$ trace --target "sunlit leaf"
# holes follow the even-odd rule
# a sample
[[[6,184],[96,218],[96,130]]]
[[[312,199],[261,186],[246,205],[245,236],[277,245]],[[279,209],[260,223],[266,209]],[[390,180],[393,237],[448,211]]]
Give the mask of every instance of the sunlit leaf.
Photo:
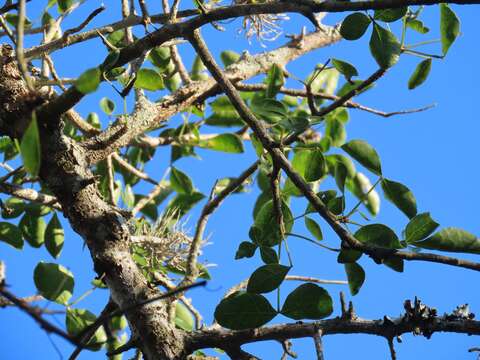
[[[430,72],[431,68],[432,59],[426,59],[419,63],[415,69],[414,73],[411,76],[408,82],[408,87],[409,89],[413,89],[425,82]]]
[[[45,233],[45,246],[50,254],[55,258],[59,256],[64,244],[64,231],[56,213],[55,213],[49,222],[46,228]]]
[[[12,224],[5,222],[0,222],[0,240],[8,244],[17,249],[22,249],[24,243],[21,232],[18,227]]]
[[[460,22],[458,18],[454,12],[450,8],[448,4],[442,3],[440,6],[440,30],[442,47],[442,51],[445,56],[449,49],[459,34],[460,32]]]
[[[386,199],[392,202],[399,209],[406,215],[410,218],[414,217],[417,213],[417,209],[416,200],[412,192],[404,185],[398,182],[393,181],[386,179],[381,180],[381,185],[385,195]]]
[[[418,214],[410,220],[405,229],[405,239],[407,243],[411,243],[419,241],[425,238],[434,232],[438,228],[439,224],[433,220],[428,212],[426,213]]]
[[[342,144],[342,149],[346,152],[366,168],[373,172],[374,174],[381,175],[381,166],[380,159],[377,153],[373,147],[366,142],[362,140],[353,140],[343,145]]]
[[[57,302],[57,303],[66,305],[72,295],[74,286],[74,279],[72,273],[62,266],[57,264],[40,262],[37,265],[34,271],[34,279],[35,285],[39,293],[46,299]]]
[[[413,243],[411,244],[418,247],[428,249],[452,252],[480,254],[480,239],[476,236],[464,230],[458,228],[451,227],[441,230],[430,237],[424,240]]]
[[[20,145],[20,151],[22,156],[24,168],[34,177],[38,174],[41,164],[41,151],[40,138],[38,126],[36,116],[34,115],[23,135]]]
[[[380,67],[385,69],[390,67],[394,65],[398,60],[401,52],[400,45],[394,34],[390,31],[386,29],[375,23],[373,29],[371,38],[369,43],[371,52],[377,63]]]

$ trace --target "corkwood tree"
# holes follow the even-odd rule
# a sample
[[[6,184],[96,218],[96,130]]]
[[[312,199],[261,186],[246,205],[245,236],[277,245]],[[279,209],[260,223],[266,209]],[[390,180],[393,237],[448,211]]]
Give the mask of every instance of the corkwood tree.
[[[410,188],[385,173],[378,153],[365,139],[347,138],[348,119],[363,111],[381,119],[396,117],[413,118],[430,107],[389,112],[363,104],[357,95],[375,91],[374,86],[404,56],[418,57],[418,64],[407,83],[410,90],[424,84],[434,62],[445,58],[460,33],[460,21],[451,4],[469,4],[474,12],[478,1],[396,0],[374,1],[257,0],[209,1],[107,1],[105,6],[78,0],[6,1],[0,9],[0,149],[4,157],[0,182],[1,202],[0,247],[45,247],[51,259],[31,264],[36,293],[26,298],[15,292],[9,278],[8,261],[0,262],[0,306],[18,308],[17,317],[28,316],[56,342],[58,336],[71,345],[70,360],[103,348],[109,358],[120,359],[124,353],[146,359],[271,358],[268,351],[253,353],[248,344],[274,341],[283,352],[282,359],[295,358],[295,339],[311,338],[311,358],[324,359],[322,337],[340,334],[365,334],[386,339],[385,356],[397,357],[395,344],[410,333],[429,339],[436,332],[480,335],[480,324],[465,304],[442,314],[415,297],[404,301],[400,315],[379,313],[377,319],[362,319],[349,298],[362,296],[366,262],[401,273],[413,263],[438,263],[438,277],[455,267],[471,273],[480,270],[473,254],[480,254],[480,239],[458,227],[442,227],[418,204]],[[238,242],[237,254],[224,254],[233,262],[259,264],[249,277],[229,290],[216,291],[215,322],[204,322],[195,302],[209,290],[208,260],[201,257],[202,247],[211,240],[217,248],[225,241]],[[201,193],[181,160],[205,150],[242,155],[248,147],[256,156],[250,165],[211,184],[211,191]],[[328,253],[344,271],[346,281],[319,279],[309,274],[298,274],[288,240],[302,239],[317,252]],[[230,196],[243,197],[247,192],[259,194],[250,213],[231,215],[252,219],[249,229],[236,229],[232,220],[230,239],[216,239],[215,229],[206,230],[208,221]],[[74,275],[69,269],[69,258],[61,257],[65,225],[81,236],[94,266],[84,271],[91,275],[93,290],[82,295],[75,291]],[[364,40],[376,69],[369,74],[356,68],[357,57],[331,58],[328,45]],[[238,40],[237,30],[254,45],[265,45],[265,51],[236,53],[224,46],[220,56],[210,48],[218,33]],[[380,208],[380,196],[396,208],[405,225],[400,233],[374,219]],[[99,57],[95,67],[85,68],[80,59],[68,68],[61,54],[78,45],[88,49],[84,57]],[[108,292],[109,298],[101,312],[83,307],[82,298]],[[306,77],[288,69],[292,60],[315,57]],[[98,112],[77,112],[76,107],[101,93]],[[342,21],[335,26],[323,25],[331,13],[342,13]],[[432,9],[440,14],[435,23],[423,23],[423,15]],[[280,36],[286,26],[296,29],[285,44]],[[439,27],[440,39],[430,37],[429,27]],[[216,172],[216,165],[206,163],[204,172]],[[345,289],[338,298],[338,285]]]

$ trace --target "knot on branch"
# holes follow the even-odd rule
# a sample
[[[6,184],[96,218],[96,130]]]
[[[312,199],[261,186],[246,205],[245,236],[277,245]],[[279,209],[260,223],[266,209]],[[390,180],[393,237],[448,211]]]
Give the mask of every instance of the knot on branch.
[[[15,53],[12,47],[8,44],[4,44],[0,46],[0,134],[9,136],[13,138],[17,138],[21,137],[31,118],[31,112],[37,107],[42,104],[47,100],[46,96],[39,91],[30,91],[20,73],[15,57]]]
[[[412,300],[405,300],[404,305],[405,313],[402,320],[408,323],[412,323],[416,325],[413,331],[414,335],[424,335],[428,340],[434,332],[431,329],[435,322],[437,318],[437,311],[435,308],[431,308],[424,304],[423,304],[416,296],[412,305]]]

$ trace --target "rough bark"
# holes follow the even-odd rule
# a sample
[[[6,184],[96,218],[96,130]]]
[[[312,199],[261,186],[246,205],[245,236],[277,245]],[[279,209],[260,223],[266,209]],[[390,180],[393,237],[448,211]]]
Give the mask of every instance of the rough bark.
[[[123,213],[105,202],[97,188],[95,179],[88,166],[85,150],[77,143],[63,134],[63,121],[61,117],[51,117],[46,112],[38,118],[42,152],[42,160],[39,176],[43,184],[55,195],[62,207],[63,213],[75,231],[82,236],[90,251],[97,274],[102,277],[110,290],[112,298],[121,309],[159,294],[157,289],[151,288],[131,257],[129,249],[130,234]],[[145,306],[135,308],[126,314],[132,333],[140,339],[140,347],[146,359],[178,359],[184,356],[184,334],[167,320],[165,305],[159,301]],[[23,131],[28,124],[32,107],[30,99],[38,99],[30,94],[19,74],[16,64],[8,46],[1,46],[0,103],[0,134],[16,138],[21,137]]]

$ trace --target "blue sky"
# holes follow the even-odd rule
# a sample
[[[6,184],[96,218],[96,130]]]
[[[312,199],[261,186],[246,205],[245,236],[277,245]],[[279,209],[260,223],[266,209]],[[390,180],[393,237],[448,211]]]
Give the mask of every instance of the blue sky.
[[[430,211],[433,218],[443,226],[457,226],[478,235],[480,231],[477,212],[480,196],[478,189],[477,138],[480,127],[477,114],[478,64],[478,6],[452,6],[462,21],[461,34],[444,61],[435,60],[427,82],[413,91],[407,90],[407,80],[420,59],[405,55],[378,83],[375,89],[357,98],[359,103],[387,111],[407,109],[437,103],[436,107],[426,112],[389,118],[382,118],[365,112],[351,111],[347,130],[349,139],[360,138],[366,140],[378,150],[386,177],[406,184],[416,196],[419,212]],[[358,315],[367,318],[379,318],[385,315],[396,316],[401,312],[403,301],[417,296],[440,313],[452,311],[458,304],[469,303],[473,312],[478,311],[480,297],[477,287],[478,275],[471,271],[433,264],[412,262],[406,263],[404,273],[399,274],[364,257],[360,261],[366,272],[366,281],[361,290],[353,299]],[[203,260],[216,266],[211,268],[212,279],[205,289],[197,289],[191,292],[195,304],[205,316],[207,323],[211,322],[214,308],[227,289],[249,276],[260,263],[259,259],[233,260],[238,244],[248,238],[248,230],[252,222],[252,208],[259,191],[253,186],[250,192],[230,197],[210,219],[207,230],[211,244],[204,248]],[[46,334],[27,316],[12,308],[0,309],[0,337],[2,345],[2,359],[50,359],[58,357]],[[254,151],[246,143],[246,153],[239,155],[223,154],[198,149],[201,160],[191,158],[179,160],[178,167],[191,175],[197,188],[207,194],[217,178],[237,175],[255,159]],[[463,335],[435,334],[430,340],[410,335],[403,336],[403,343],[397,345],[398,359],[416,359],[426,357],[437,359],[474,359],[475,355],[467,353],[468,348],[479,346],[478,338]],[[368,36],[357,42],[344,42],[316,51],[288,66],[288,70],[303,78],[316,65],[334,56],[355,64],[364,79],[375,70],[376,66],[368,50]],[[13,292],[23,297],[35,292],[32,276],[37,261],[55,262],[44,249],[32,249],[28,245],[20,252],[0,243],[0,258],[7,263],[7,278]],[[292,238],[289,242],[294,264],[292,274],[313,276],[325,279],[345,279],[343,267],[337,264],[335,255]],[[325,356],[329,359],[358,358],[385,359],[389,356],[386,340],[364,335],[337,335],[324,338]],[[70,269],[76,277],[74,299],[90,288],[89,284],[94,275],[88,251],[83,249],[83,242],[64,222],[66,233],[64,250],[58,262]],[[85,69],[100,64],[106,54],[98,39],[57,53],[54,57],[59,73],[64,77],[77,76]],[[202,30],[215,55],[226,48],[240,51],[246,47],[251,54],[264,51],[255,41],[250,45],[237,32],[239,21],[225,25],[227,31],[221,34],[208,25]],[[382,200],[381,212],[375,221],[386,224],[399,233],[407,222],[406,216]],[[97,103],[102,96],[110,96],[121,109],[121,102],[105,84],[101,89],[81,102],[77,108],[85,116],[91,111],[101,112]],[[263,359],[280,359],[281,347],[274,343],[250,345],[246,347]],[[105,290],[97,290],[77,306],[96,312],[101,310],[108,296]],[[160,179],[168,164],[169,152],[161,149],[147,169],[154,178]],[[438,8],[432,7],[425,11],[423,19],[432,30],[427,39],[438,38]],[[293,341],[300,359],[314,359],[314,348],[311,339]],[[67,28],[75,25],[98,5],[88,0],[86,5],[67,21]],[[119,18],[119,8],[108,1],[106,10],[94,23],[99,24]],[[334,300],[335,315],[339,313],[338,292],[343,289],[351,299],[346,286],[326,285]],[[286,32],[298,32],[303,20],[293,15],[286,27]],[[72,347],[53,335],[52,339],[66,358]],[[336,237],[321,222],[326,244],[338,244]],[[193,230],[201,205],[188,217],[186,227]],[[103,353],[83,352],[81,359],[104,359]],[[180,47],[188,65],[193,60],[187,44]],[[33,20],[38,20],[40,5],[29,5]],[[293,214],[300,214],[306,204],[293,202],[292,207]],[[345,15],[327,15],[326,23],[333,24]],[[274,48],[285,42],[282,37],[266,49]],[[286,284],[282,290],[284,296],[295,284]],[[302,221],[295,228],[295,232],[304,232]],[[151,187],[143,185],[138,192],[147,193]],[[63,324],[62,315],[51,320]],[[159,13],[159,8],[152,8],[150,13]],[[437,45],[429,48],[439,54]],[[279,316],[274,322],[288,320]],[[475,260],[478,256],[463,256]],[[143,31],[140,27],[137,34],[142,35]]]

